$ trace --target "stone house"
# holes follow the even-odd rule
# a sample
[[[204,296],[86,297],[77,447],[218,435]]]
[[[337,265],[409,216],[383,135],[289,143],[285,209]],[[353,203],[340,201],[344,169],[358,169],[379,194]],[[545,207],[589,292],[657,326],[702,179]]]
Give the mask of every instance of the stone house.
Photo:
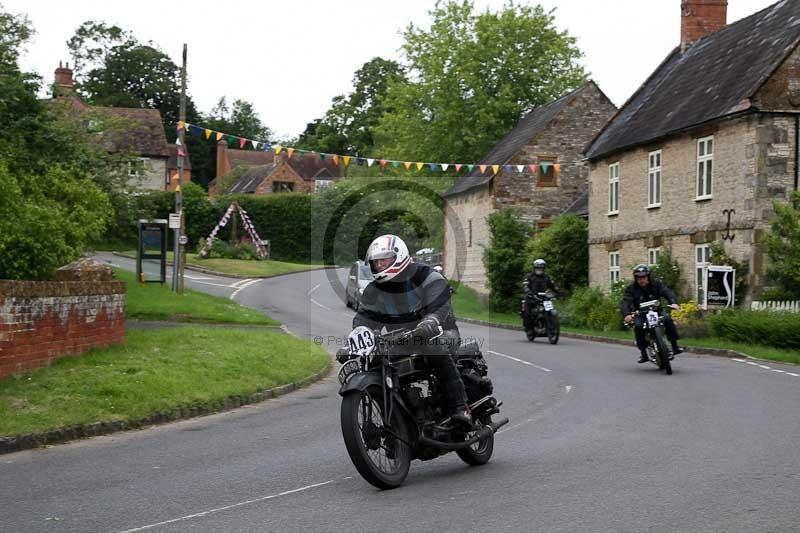
[[[448,277],[460,281],[484,294],[488,292],[483,261],[483,248],[491,241],[486,216],[500,209],[512,207],[539,229],[546,227],[554,218],[573,206],[579,205],[587,190],[588,168],[583,160],[582,151],[617,109],[593,81],[588,83],[552,102],[532,110],[486,154],[480,164],[499,165],[497,174],[489,166],[484,174],[477,167],[444,193],[445,211],[444,269]],[[531,164],[536,164],[534,175]]]
[[[57,100],[68,100],[74,111],[85,117],[90,131],[97,127],[96,122],[105,122],[111,126],[109,130],[100,132],[99,143],[110,153],[123,153],[131,157],[125,164],[130,186],[144,190],[173,190],[177,179],[177,145],[167,143],[162,118],[159,111],[154,109],[91,106],[84,103],[74,91],[73,71],[69,67],[60,65],[55,71],[54,96]],[[184,169],[184,182],[191,181],[191,164],[187,153]]]
[[[730,257],[749,264],[747,301],[765,286],[763,237],[773,211],[772,204],[798,188],[798,131],[800,127],[800,2],[784,0],[728,26],[726,0],[684,0],[681,4],[681,42],[588,146],[586,155],[590,165],[589,213],[590,285],[608,287],[617,280],[629,279],[630,268],[638,263],[654,263],[667,246],[680,266],[687,296],[702,302],[706,267],[713,262],[708,246],[721,241]]]

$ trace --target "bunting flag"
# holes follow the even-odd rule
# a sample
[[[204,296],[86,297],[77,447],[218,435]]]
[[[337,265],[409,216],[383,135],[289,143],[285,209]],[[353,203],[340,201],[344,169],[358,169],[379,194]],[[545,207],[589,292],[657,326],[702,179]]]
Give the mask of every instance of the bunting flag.
[[[332,154],[311,151],[319,156],[322,161],[329,157],[334,165],[338,165],[340,157],[346,168],[354,159],[359,166],[373,167],[376,160],[383,171],[388,164],[393,168],[400,168],[401,163],[406,170],[411,170],[412,164],[418,172],[427,166],[431,172],[436,172],[439,168],[445,173],[452,165],[457,173],[461,171],[463,167],[467,166],[467,172],[471,173],[477,165],[482,175],[490,168],[494,175],[498,174],[501,166],[506,173],[511,173],[514,169],[521,174],[527,169],[532,173],[537,173],[539,166],[546,173],[552,165],[555,173],[559,173],[562,166],[558,163],[549,162],[535,163],[526,165],[522,164],[513,165],[507,164],[478,164],[422,162],[417,162],[370,158],[346,155]],[[179,121],[177,125],[178,130],[190,131],[195,135],[199,136],[202,131],[208,141],[214,133],[217,142],[224,138],[230,145],[238,141],[240,149],[245,149],[248,142],[254,150],[274,151],[277,156],[285,149],[290,159],[296,151],[301,159],[310,150],[304,150],[292,147],[287,147],[277,144],[273,146],[270,142],[253,140],[217,131],[182,121]],[[176,144],[181,145],[180,140]]]
[[[179,137],[177,138],[176,139],[175,143],[177,146],[181,146],[182,142],[181,144],[180,137]]]
[[[185,157],[186,155],[186,154],[182,148],[178,148],[177,151],[177,156],[180,157]]]

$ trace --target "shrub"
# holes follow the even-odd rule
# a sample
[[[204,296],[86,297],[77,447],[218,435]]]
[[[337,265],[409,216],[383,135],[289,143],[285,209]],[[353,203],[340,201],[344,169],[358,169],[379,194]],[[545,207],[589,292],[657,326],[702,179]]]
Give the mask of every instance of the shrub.
[[[708,336],[708,327],[705,315],[705,311],[693,300],[680,305],[680,310],[674,310],[671,314],[672,318],[679,330],[679,334],[685,338],[700,338]]]
[[[588,223],[583,219],[574,215],[563,215],[556,218],[553,224],[543,230],[532,239],[529,246],[529,259],[543,258],[547,263],[547,272],[553,279],[558,287],[569,293],[573,287],[584,286],[588,285]]]
[[[654,276],[671,289],[679,296],[683,293],[683,282],[681,278],[681,268],[677,261],[673,259],[670,247],[665,247],[659,255],[656,264],[651,266],[651,270]]]
[[[524,253],[525,244],[532,234],[533,228],[521,219],[516,211],[512,209],[504,209],[488,215],[487,220],[491,235],[490,244],[484,249],[483,260],[487,275],[488,283],[490,290],[490,310],[495,311],[512,312],[518,310],[522,284],[525,275],[528,262]]]
[[[624,329],[619,309],[621,296],[615,293],[607,294],[598,288],[594,287],[583,287],[575,290],[569,298],[564,300],[560,308],[562,323],[567,326],[604,331],[619,330]]]
[[[256,250],[255,245],[245,243],[233,244],[216,239],[214,239],[211,248],[205,256],[197,256],[202,259],[217,258],[231,259],[254,260],[260,259]],[[202,248],[203,242],[197,244],[197,254]]]
[[[800,192],[795,191],[790,194],[789,202],[774,202],[775,216],[772,220],[770,230],[766,237],[767,252],[770,260],[768,275],[787,294],[795,298],[800,298]]]
[[[723,310],[708,316],[708,323],[714,336],[734,342],[750,344],[755,343],[779,348],[800,349],[800,318],[797,314],[782,312]]]

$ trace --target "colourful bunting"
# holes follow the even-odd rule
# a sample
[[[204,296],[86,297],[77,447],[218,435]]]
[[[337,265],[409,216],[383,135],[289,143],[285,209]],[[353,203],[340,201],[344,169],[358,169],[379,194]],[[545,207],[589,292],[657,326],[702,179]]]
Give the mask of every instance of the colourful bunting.
[[[293,148],[287,148],[288,159],[289,158],[291,158],[295,149]]]
[[[557,174],[558,172],[559,174],[561,165],[559,164],[554,164],[554,169]]]
[[[424,165],[425,164],[421,162],[417,162],[416,165],[417,170],[420,171]]]
[[[379,160],[379,164],[382,170],[383,169],[384,169],[388,162],[388,161],[384,159],[380,159],[382,160]]]
[[[541,168],[543,173],[547,173],[548,168],[553,165],[547,162],[543,162],[539,164]]]
[[[524,165],[517,165],[517,170],[520,174],[521,173],[524,171]]]
[[[473,164],[468,164],[467,167],[468,172],[471,173],[473,170],[475,165]]]
[[[493,174],[497,174],[500,166],[495,164],[496,165],[492,165],[491,169],[492,167]]]
[[[208,129],[205,129],[205,138],[208,140],[210,137],[212,133],[212,130]]]
[[[186,155],[183,149],[178,147],[177,152],[178,157],[185,157]]]
[[[430,171],[434,172],[435,170],[436,172],[436,164],[434,163],[430,163],[429,166]]]
[[[445,163],[441,164],[442,171],[447,171],[449,164],[443,164]]]
[[[251,140],[251,144],[253,149],[256,150],[258,149],[258,142],[254,140]]]
[[[403,166],[404,166],[406,170],[410,170],[409,169],[412,163],[405,161],[407,162],[403,162]]]
[[[511,171],[511,165],[508,164],[504,166],[504,169],[506,173],[510,173]]]
[[[391,166],[394,168],[399,168],[400,164],[400,161],[398,161],[394,160],[396,161],[391,161]],[[405,168],[408,169],[408,167]],[[405,166],[405,163],[404,164]],[[409,164],[410,166],[410,163]]]
[[[276,155],[279,155],[283,149],[284,148],[280,145],[276,145],[274,149]]]
[[[246,144],[247,140],[243,138],[240,138],[239,143],[240,149],[243,149],[245,144]]]
[[[529,167],[531,173],[536,174],[537,172],[537,165],[535,164],[530,164]]]
[[[463,165],[459,163],[458,162],[455,166],[456,172],[459,172],[461,169]]]
[[[331,157],[332,162],[336,165],[338,166],[339,163],[337,154],[332,154]]]
[[[349,164],[352,158],[351,156],[343,156],[342,159],[345,167],[349,166]]]
[[[185,123],[182,121],[178,121],[177,126],[178,131],[186,129],[185,128]]]
[[[368,158],[366,159],[367,163],[367,166],[370,167],[372,166],[375,160],[375,159]]]
[[[217,132],[216,136],[216,140],[219,141],[221,141],[223,137],[223,133],[219,132]]]
[[[481,174],[484,174],[487,167],[487,165],[481,164],[483,165],[479,165],[479,167]]]

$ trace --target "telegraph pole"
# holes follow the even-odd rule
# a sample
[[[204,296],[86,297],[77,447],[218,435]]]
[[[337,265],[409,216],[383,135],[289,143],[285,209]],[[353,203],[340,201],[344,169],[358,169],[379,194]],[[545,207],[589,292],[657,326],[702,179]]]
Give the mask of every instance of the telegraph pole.
[[[183,294],[184,284],[184,263],[185,245],[181,239],[185,232],[186,225],[183,208],[183,194],[182,187],[183,183],[184,161],[185,155],[179,154],[177,158],[178,170],[178,185],[176,189],[176,211],[180,217],[180,229],[176,230],[173,269],[173,286],[178,294]],[[180,145],[178,151],[184,154],[188,153],[185,143],[185,127],[186,113],[185,104],[187,59],[187,46],[184,42],[182,54],[181,84],[179,118],[180,123],[184,127],[179,128],[178,135]]]

